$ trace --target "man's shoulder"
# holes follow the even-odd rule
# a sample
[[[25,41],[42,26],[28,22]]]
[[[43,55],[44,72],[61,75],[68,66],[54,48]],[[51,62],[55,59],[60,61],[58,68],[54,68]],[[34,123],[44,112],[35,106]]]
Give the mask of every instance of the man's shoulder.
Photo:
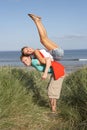
[[[38,63],[38,59],[32,59],[32,65],[37,65]]]

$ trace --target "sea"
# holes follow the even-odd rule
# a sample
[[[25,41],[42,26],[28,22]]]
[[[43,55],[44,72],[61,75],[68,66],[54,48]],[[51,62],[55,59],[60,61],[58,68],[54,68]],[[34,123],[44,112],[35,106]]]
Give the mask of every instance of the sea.
[[[82,67],[87,65],[87,49],[78,49],[80,50],[76,49],[78,50],[64,50],[64,56],[59,62],[63,64],[65,66],[65,70],[68,72],[70,72],[78,69]],[[24,64],[20,61],[20,57],[21,53],[20,51],[0,51],[0,66],[7,66],[20,67],[24,67]]]

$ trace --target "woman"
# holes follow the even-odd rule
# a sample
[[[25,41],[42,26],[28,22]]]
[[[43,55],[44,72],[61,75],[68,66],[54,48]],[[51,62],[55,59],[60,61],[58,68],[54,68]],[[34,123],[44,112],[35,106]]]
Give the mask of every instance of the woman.
[[[64,55],[64,51],[57,45],[55,44],[57,43],[55,43],[48,38],[46,30],[41,21],[41,17],[33,15],[34,14],[28,14],[28,16],[30,16],[34,22],[37,28],[39,34],[40,40],[40,41],[42,44],[47,50],[48,52],[49,50],[49,53],[53,56],[54,60],[60,60]],[[28,47],[24,47],[23,49],[22,47],[22,53],[26,54],[30,54],[34,53],[34,49]],[[35,52],[38,57],[38,51]]]
[[[47,70],[48,72],[50,65],[51,67],[51,61],[55,60],[59,60],[63,57],[64,53],[64,51],[52,41],[48,38],[46,30],[41,21],[41,17],[33,15],[34,14],[28,14],[28,16],[30,16],[34,22],[36,26],[40,37],[40,42],[41,40],[42,45],[44,45],[44,46],[47,50],[47,51],[43,49],[39,50],[38,49],[34,50],[33,48],[27,47],[23,47],[21,50],[22,54],[25,55],[29,55],[33,58],[35,57],[41,62],[39,63],[46,64],[46,68],[44,73],[43,76],[44,80],[47,76]]]

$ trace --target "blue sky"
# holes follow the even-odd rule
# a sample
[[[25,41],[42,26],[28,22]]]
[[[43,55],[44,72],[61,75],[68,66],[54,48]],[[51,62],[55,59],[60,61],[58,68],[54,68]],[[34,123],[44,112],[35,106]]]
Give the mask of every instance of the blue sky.
[[[87,0],[0,0],[0,51],[7,50],[19,50],[24,46],[29,46],[35,48],[41,48],[43,47],[40,42],[39,40],[39,36],[35,25],[32,20],[28,17],[27,13],[32,13],[38,15],[42,17],[42,21],[47,31],[49,38],[55,42],[64,49],[87,49]]]

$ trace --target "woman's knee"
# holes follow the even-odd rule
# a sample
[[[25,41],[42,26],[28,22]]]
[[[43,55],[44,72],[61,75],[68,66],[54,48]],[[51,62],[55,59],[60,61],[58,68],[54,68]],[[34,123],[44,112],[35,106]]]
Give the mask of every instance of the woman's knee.
[[[43,37],[40,37],[40,42],[43,43],[47,42],[48,40],[49,39],[45,36],[41,36]]]

